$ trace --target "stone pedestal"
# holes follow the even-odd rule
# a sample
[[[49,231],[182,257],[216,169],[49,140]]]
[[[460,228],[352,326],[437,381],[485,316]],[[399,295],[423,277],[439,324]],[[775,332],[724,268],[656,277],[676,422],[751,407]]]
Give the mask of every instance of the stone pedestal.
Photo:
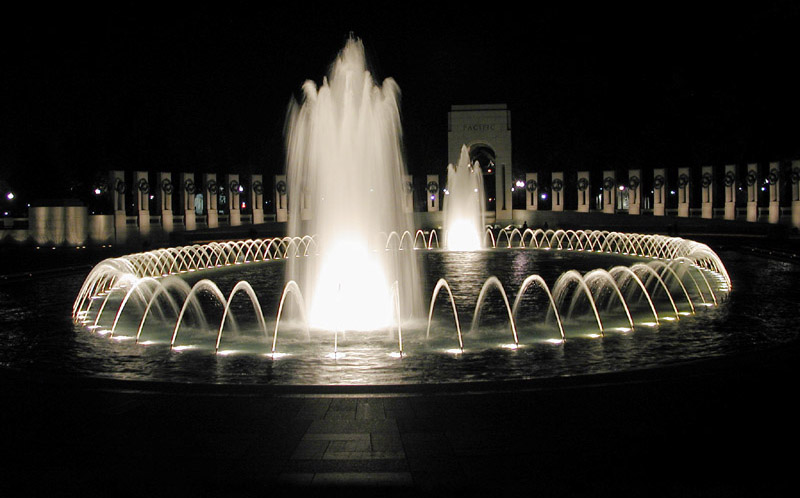
[[[134,196],[137,213],[139,229],[141,233],[148,233],[150,225],[149,197],[153,187],[149,183],[147,171],[136,171],[134,174],[134,184],[132,187],[134,190]]]
[[[628,198],[628,213],[631,215],[637,215],[641,214],[641,171],[638,169],[629,169],[628,184],[629,193]]]
[[[677,190],[678,196],[678,217],[688,217],[690,210],[691,179],[690,174],[690,168],[684,168],[678,168],[678,186]]]
[[[662,168],[655,168],[653,172],[653,214],[656,216],[664,216],[666,213],[666,187],[667,189],[666,180],[666,171]]]
[[[218,209],[218,199],[220,188],[220,186],[217,181],[216,174],[211,173],[204,175],[204,187],[206,200],[205,207],[207,218],[207,228],[216,228],[219,226]]]
[[[736,180],[736,170],[735,165],[725,165],[725,174],[723,179],[724,193],[724,209],[725,211],[724,216],[725,220],[735,220],[736,216]]]
[[[238,174],[227,174],[225,183],[228,190],[227,194],[227,205],[229,216],[229,226],[241,226],[241,195],[243,188],[240,183]]]
[[[590,209],[591,190],[590,175],[588,171],[579,171],[577,175],[577,211],[583,213],[588,213]]]
[[[195,181],[193,173],[181,173],[180,195],[181,201],[181,208],[184,218],[184,230],[196,230],[195,196],[198,192],[198,187]]]
[[[710,166],[703,166],[701,172],[701,217],[705,219],[713,219],[713,197],[714,183],[713,168]]]
[[[171,173],[167,172],[161,172],[159,175],[158,195],[161,212],[161,222],[163,230],[167,232],[173,231],[173,219],[172,200],[175,188],[171,178]]]
[[[563,172],[553,172],[551,178],[551,201],[552,211],[557,212],[562,212],[564,209],[564,185]]]
[[[778,162],[769,163],[769,170],[767,174],[769,201],[769,210],[768,219],[769,223],[776,224],[779,222],[780,216],[780,167]]]
[[[109,172],[109,186],[112,198],[112,204],[114,212],[113,219],[113,225],[115,236],[115,242],[120,243],[124,242],[127,236],[126,197],[126,192],[130,191],[130,186],[126,185],[124,171],[114,170]]]
[[[614,214],[616,207],[616,187],[617,183],[615,178],[615,174],[613,170],[604,170],[603,173],[602,202],[602,212],[608,214]]]
[[[747,222],[758,222],[758,183],[757,164],[748,164],[745,179],[745,183],[747,194]]]
[[[538,202],[539,190],[538,173],[526,173],[526,210],[531,211],[538,210]]]
[[[440,192],[441,192],[438,175],[427,175],[426,180],[426,204],[428,212],[435,212],[439,211],[439,204]]]
[[[281,222],[288,222],[288,184],[286,175],[276,175],[275,182],[275,190],[274,190],[276,214],[276,221]]]
[[[126,183],[123,171],[115,170],[109,172],[109,188],[111,193],[113,209],[116,212],[120,211],[124,214],[126,210],[126,191],[130,190]]]

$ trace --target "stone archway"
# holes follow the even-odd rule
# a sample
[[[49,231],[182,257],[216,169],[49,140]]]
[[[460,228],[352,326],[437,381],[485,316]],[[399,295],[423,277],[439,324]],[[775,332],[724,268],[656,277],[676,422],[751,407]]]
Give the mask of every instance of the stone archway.
[[[495,168],[496,158],[496,153],[490,145],[483,142],[473,142],[475,143],[466,144],[469,148],[470,161],[474,164],[474,162],[478,161],[483,171],[487,171]]]
[[[512,219],[512,198],[511,194],[512,178],[511,129],[510,112],[505,104],[487,104],[482,105],[452,105],[449,113],[448,142],[448,161],[453,164],[457,163],[462,145],[467,145],[470,149],[470,160],[480,162],[484,173],[493,177],[494,181],[487,181],[487,186],[494,182],[494,190],[487,189],[487,195],[495,200],[495,211],[486,215],[494,214],[494,220],[487,220],[503,224],[510,223]]]
[[[495,213],[497,208],[496,185],[495,176],[497,168],[496,165],[496,153],[490,144],[481,141],[477,141],[467,145],[469,149],[470,164],[478,162],[483,173],[483,182],[485,190],[484,208],[485,212]]]

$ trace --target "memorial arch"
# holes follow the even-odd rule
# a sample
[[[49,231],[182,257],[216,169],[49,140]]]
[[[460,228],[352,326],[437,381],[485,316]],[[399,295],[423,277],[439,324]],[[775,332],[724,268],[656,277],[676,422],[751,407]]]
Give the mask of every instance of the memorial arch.
[[[494,212],[487,211],[488,216],[494,214],[495,222],[503,224],[512,222],[512,173],[511,128],[510,112],[505,104],[486,104],[482,105],[452,105],[448,117],[448,162],[455,165],[459,158],[462,145],[467,145],[470,150],[470,157],[473,162],[477,160],[481,165],[485,176],[487,188],[487,196],[494,201]],[[493,191],[490,187],[494,184]]]

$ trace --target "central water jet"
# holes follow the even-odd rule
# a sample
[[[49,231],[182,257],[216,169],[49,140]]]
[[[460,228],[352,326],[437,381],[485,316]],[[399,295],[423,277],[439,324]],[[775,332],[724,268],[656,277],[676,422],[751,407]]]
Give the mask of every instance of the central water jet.
[[[287,279],[298,282],[306,299],[307,317],[312,327],[329,330],[368,330],[385,329],[412,315],[419,307],[418,277],[412,251],[393,247],[386,249],[386,234],[412,232],[412,217],[403,207],[406,168],[403,159],[398,86],[391,77],[377,85],[368,69],[362,42],[351,35],[319,88],[312,80],[303,84],[303,100],[290,103],[286,128],[289,195],[289,236],[314,235],[315,250],[311,257],[291,258],[287,267]],[[395,291],[400,301],[401,318],[395,315]]]

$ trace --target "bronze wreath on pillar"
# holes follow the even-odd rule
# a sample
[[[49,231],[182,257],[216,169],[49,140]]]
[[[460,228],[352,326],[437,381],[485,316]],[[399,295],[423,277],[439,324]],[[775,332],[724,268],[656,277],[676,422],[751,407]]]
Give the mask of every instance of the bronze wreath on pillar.
[[[213,194],[214,194],[218,193],[219,189],[218,185],[216,181],[212,179],[207,182],[206,187],[209,192]]]
[[[726,187],[730,187],[734,185],[736,180],[736,177],[734,172],[733,171],[729,171],[725,174],[724,179],[724,184]]]
[[[778,169],[772,168],[767,176],[767,181],[770,185],[774,185],[778,183],[779,179],[779,173]]]

